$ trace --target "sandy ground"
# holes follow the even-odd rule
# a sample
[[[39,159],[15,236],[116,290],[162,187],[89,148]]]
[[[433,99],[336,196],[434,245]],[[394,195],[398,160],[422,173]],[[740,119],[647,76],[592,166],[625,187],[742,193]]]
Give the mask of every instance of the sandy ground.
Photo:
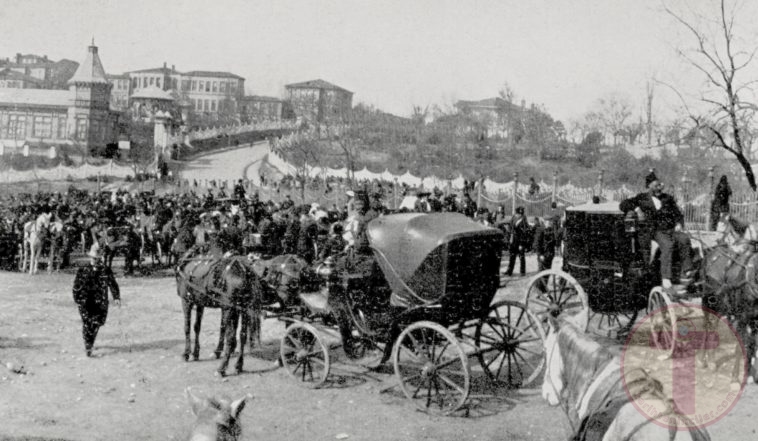
[[[392,373],[374,373],[347,362],[338,349],[333,352],[337,359],[326,387],[318,390],[304,389],[274,364],[284,324],[273,319],[264,322],[263,347],[245,359],[245,372],[224,378],[213,376],[217,363],[211,352],[218,335],[219,311],[206,311],[202,336],[201,361],[186,363],[179,358],[183,348],[182,313],[173,277],[119,278],[124,305],[119,309],[112,306],[108,322],[98,336],[95,358],[84,358],[78,315],[71,296],[72,274],[34,275],[0,272],[0,362],[23,366],[24,376],[0,367],[0,439],[135,440],[183,440],[193,419],[182,391],[189,385],[200,393],[225,394],[233,398],[249,394],[254,397],[242,414],[245,440],[564,440],[570,429],[561,409],[548,407],[540,396],[539,389],[491,390],[482,382],[475,384],[469,416],[433,417],[417,412],[396,387]],[[739,403],[724,419],[710,428],[713,439],[756,440],[758,387],[750,385]],[[497,297],[521,298],[527,280],[515,278]]]

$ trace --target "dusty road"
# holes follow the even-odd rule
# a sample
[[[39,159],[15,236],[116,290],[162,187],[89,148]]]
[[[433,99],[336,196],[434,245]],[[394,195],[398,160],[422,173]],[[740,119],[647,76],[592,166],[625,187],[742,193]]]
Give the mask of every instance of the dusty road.
[[[231,148],[220,152],[207,154],[181,164],[181,177],[190,181],[195,180],[199,182],[206,180],[224,180],[235,181],[241,178],[249,178],[255,185],[259,183],[258,167],[261,161],[267,153],[267,140],[249,145],[243,145],[236,148]]]
[[[78,315],[71,297],[72,274],[30,276],[16,273],[0,273],[0,361],[23,365],[27,375],[19,375],[0,367],[0,439],[14,439],[121,440],[182,440],[192,419],[183,391],[188,385],[204,393],[225,393],[234,398],[249,393],[255,398],[243,412],[244,439],[253,440],[565,440],[570,429],[560,409],[547,407],[537,389],[509,391],[476,386],[469,417],[431,417],[415,411],[395,387],[392,374],[372,373],[338,359],[327,387],[319,390],[303,390],[274,362],[283,325],[274,319],[264,322],[263,349],[246,358],[245,373],[223,379],[213,376],[217,363],[210,353],[218,334],[219,311],[206,311],[202,336],[201,361],[186,363],[179,359],[183,348],[182,313],[173,278],[121,278],[123,305],[120,309],[112,307],[107,326],[101,329],[96,346],[97,358],[84,358]],[[751,384],[736,408],[710,430],[715,440],[756,440],[758,405],[758,387]],[[498,296],[520,298],[525,281],[514,281]]]

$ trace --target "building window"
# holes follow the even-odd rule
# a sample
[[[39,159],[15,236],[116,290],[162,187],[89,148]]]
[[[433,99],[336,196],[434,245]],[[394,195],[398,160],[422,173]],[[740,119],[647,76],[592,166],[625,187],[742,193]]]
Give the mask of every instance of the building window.
[[[174,89],[178,89],[178,82],[176,78],[172,78],[171,82],[173,90]]]
[[[237,87],[237,82],[234,80],[233,79],[230,83],[230,91],[232,94],[236,93]]]
[[[58,119],[57,134],[57,139],[66,139],[67,137],[67,118],[65,117],[59,117]]]
[[[155,78],[154,77],[150,77],[149,80],[149,84],[150,86],[154,85],[155,81]]]
[[[88,136],[87,132],[87,128],[88,124],[86,119],[78,119],[77,121],[76,132],[76,138],[80,141],[87,141]]]
[[[155,82],[157,87],[160,88],[161,86],[161,78],[159,77],[157,78],[156,78]]]
[[[222,93],[226,93],[226,89],[227,83],[225,82],[221,82],[220,85],[220,92]]]
[[[206,81],[205,84],[205,90],[206,92],[210,92],[211,90],[211,81]]]
[[[217,81],[213,81],[212,86],[212,92],[218,92],[218,83]]]
[[[211,100],[211,109],[209,109],[213,112],[217,111],[216,110],[216,100]]]
[[[25,138],[26,134],[26,115],[9,115],[8,132],[8,137],[12,137],[15,139],[21,139]]]
[[[192,80],[191,83],[191,90],[194,91],[197,89],[197,82],[194,80]]]
[[[52,134],[52,117],[46,116],[34,116],[34,124],[33,131],[34,137],[41,138],[50,138]]]
[[[146,88],[148,84],[148,81],[147,77],[143,77],[143,88]]]

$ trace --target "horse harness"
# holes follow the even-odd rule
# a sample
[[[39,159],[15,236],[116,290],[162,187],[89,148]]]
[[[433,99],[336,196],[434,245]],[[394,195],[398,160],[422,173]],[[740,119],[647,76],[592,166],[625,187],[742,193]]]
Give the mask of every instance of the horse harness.
[[[622,408],[627,404],[646,395],[651,396],[655,399],[668,404],[667,408],[664,412],[657,415],[658,418],[677,413],[675,403],[663,396],[661,383],[652,377],[643,368],[638,368],[625,372],[625,376],[615,379],[611,373],[618,368],[615,356],[598,369],[600,380],[596,379],[582,392],[578,399],[574,410],[581,419],[579,427],[576,427],[570,416],[573,410],[569,408],[565,385],[562,393],[558,393],[557,389],[550,378],[546,375],[546,380],[559,398],[559,402],[564,411],[573,432],[572,441],[601,441]],[[692,437],[696,441],[709,441],[710,437],[702,430],[688,423]],[[634,434],[653,421],[646,421],[637,425],[623,440],[631,440]],[[669,426],[669,440],[674,441],[678,431],[677,427]],[[558,345],[558,341],[552,347],[546,361],[549,366]],[[678,413],[678,418],[687,418]]]

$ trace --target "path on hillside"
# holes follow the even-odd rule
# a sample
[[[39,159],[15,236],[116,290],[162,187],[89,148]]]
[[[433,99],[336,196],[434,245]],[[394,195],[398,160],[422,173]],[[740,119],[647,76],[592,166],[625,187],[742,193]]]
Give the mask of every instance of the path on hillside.
[[[246,177],[255,183],[259,183],[258,169],[261,161],[268,152],[267,141],[243,145],[236,148],[208,154],[183,163],[181,167],[181,177],[190,181],[196,180],[200,182],[213,180],[220,181],[228,180],[233,181]]]

